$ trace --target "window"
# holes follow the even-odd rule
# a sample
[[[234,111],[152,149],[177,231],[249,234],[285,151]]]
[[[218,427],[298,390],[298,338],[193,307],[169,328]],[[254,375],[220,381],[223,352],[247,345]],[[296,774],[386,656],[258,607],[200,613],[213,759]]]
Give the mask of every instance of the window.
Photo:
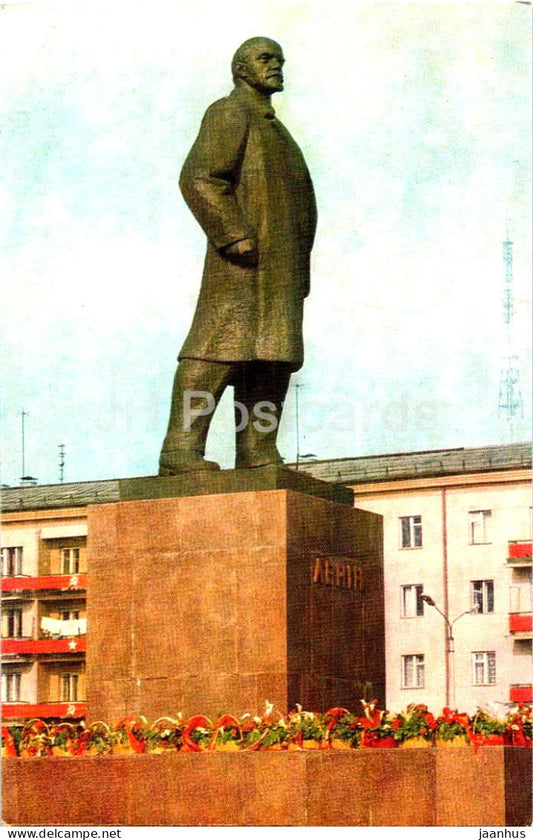
[[[18,638],[22,637],[22,608],[8,608],[3,611],[2,618],[2,638]]]
[[[16,702],[20,700],[21,674],[16,672],[14,673],[2,673],[1,690],[1,698],[3,703]]]
[[[472,606],[478,608],[478,613],[490,613],[494,612],[494,580],[478,580],[471,582],[472,586]]]
[[[78,689],[79,675],[75,673],[63,673],[61,676],[61,702],[76,702],[78,698]]]
[[[400,517],[401,533],[401,549],[422,547],[422,516],[407,516],[405,517]]]
[[[79,573],[80,557],[80,548],[66,548],[62,550],[62,573],[71,575]]]
[[[2,565],[2,575],[8,577],[22,575],[22,547],[5,547],[1,549]]]
[[[423,688],[425,684],[425,675],[424,654],[411,654],[402,656],[402,688]]]
[[[472,679],[474,685],[483,685],[494,684],[496,681],[496,659],[494,651],[485,651],[481,652],[472,652]]]
[[[489,542],[489,528],[491,517],[491,510],[481,510],[477,511],[469,511],[469,538],[470,544],[483,544]]]
[[[424,615],[424,603],[421,597],[423,593],[423,585],[419,584],[413,585],[402,586],[401,595],[401,613],[402,617],[415,617]]]

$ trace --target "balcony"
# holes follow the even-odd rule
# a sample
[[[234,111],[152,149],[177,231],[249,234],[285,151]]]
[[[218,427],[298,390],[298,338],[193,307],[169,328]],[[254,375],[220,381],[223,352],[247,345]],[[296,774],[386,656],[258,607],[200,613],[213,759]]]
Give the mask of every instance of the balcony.
[[[530,684],[515,684],[510,686],[510,696],[509,694],[510,701],[519,704],[533,702],[533,686]]]
[[[532,612],[515,612],[509,614],[509,631],[514,635],[521,638],[532,638]]]
[[[84,591],[87,587],[87,573],[80,573],[72,575],[49,575],[34,577],[19,576],[15,577],[6,577],[1,580],[1,589],[2,593],[26,592],[35,592],[35,593],[48,591],[66,593],[77,591]]]
[[[532,540],[527,541],[509,541],[508,546],[508,556],[507,561],[509,565],[518,568],[531,568],[532,564]]]
[[[18,719],[39,718],[39,719],[56,718],[76,719],[85,717],[86,713],[86,702],[81,702],[31,703],[20,702],[18,703],[4,703],[1,708],[3,721]]]
[[[64,638],[56,639],[52,638],[40,639],[3,639],[1,645],[3,655],[11,654],[26,655],[52,654],[61,653],[74,653],[85,652],[86,648],[86,640],[85,636],[80,636],[75,638]]]

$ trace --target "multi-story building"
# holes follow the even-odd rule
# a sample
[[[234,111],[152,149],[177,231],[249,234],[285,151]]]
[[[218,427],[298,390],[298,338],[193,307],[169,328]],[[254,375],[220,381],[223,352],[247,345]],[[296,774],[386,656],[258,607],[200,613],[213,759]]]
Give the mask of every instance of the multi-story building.
[[[398,710],[413,702],[424,702],[436,710],[446,704],[470,712],[489,703],[532,702],[531,512],[531,448],[526,444],[332,460],[301,466],[318,478],[350,485],[355,493],[355,506],[382,514],[384,521],[386,672],[387,707]]]
[[[448,704],[470,712],[490,702],[532,702],[531,647],[532,642],[531,567],[530,446],[514,445],[320,461],[298,466],[316,477],[349,485],[354,489],[356,506],[382,514],[384,521],[384,536],[387,706],[395,711],[412,702],[425,702],[434,710]],[[103,481],[3,489],[2,493],[2,697],[4,718],[12,720],[32,717],[76,719],[85,715],[85,634],[87,504],[118,501],[118,481]]]
[[[4,719],[36,717],[76,719],[85,716],[85,678],[87,561],[86,554],[87,525],[84,507],[71,506],[67,498],[58,501],[54,488],[22,487],[3,491],[2,542],[2,664],[1,685]]]

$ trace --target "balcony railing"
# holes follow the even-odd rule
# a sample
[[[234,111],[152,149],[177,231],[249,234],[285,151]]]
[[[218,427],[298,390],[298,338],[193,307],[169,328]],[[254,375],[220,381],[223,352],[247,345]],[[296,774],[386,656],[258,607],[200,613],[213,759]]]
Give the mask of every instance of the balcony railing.
[[[48,591],[70,592],[80,590],[86,590],[87,586],[87,573],[79,573],[71,575],[49,575],[33,577],[28,576],[6,577],[1,580],[1,591],[6,593],[22,591],[26,592],[31,591],[36,592],[49,590]]]
[[[517,566],[531,566],[532,562],[532,540],[527,541],[509,541],[508,546],[508,563]]]
[[[533,684],[515,684],[510,686],[510,701],[521,704],[522,703],[529,703],[533,702]]]
[[[533,625],[533,618],[531,612],[523,613],[509,613],[509,631],[513,634],[527,635],[531,637]]]
[[[73,638],[50,639],[52,638],[40,639],[3,639],[1,646],[2,654],[21,654],[31,655],[61,653],[73,653],[84,652],[86,649],[86,640],[85,635]]]
[[[68,703],[64,702],[46,703],[34,703],[21,702],[17,703],[4,703],[1,708],[3,720],[35,718],[45,719],[48,718],[62,718],[73,719],[85,717],[87,707],[85,702],[78,702]]]

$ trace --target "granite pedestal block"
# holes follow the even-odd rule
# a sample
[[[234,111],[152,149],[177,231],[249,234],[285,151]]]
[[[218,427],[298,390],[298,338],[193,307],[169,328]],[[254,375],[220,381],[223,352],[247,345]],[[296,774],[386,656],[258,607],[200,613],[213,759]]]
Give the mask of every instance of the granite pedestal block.
[[[203,713],[211,716],[262,712],[267,699],[283,712],[300,703],[307,709],[323,710],[338,704],[354,710],[363,695],[385,701],[382,530],[381,517],[325,498],[282,488],[201,495],[141,499],[88,507],[88,604],[87,687],[88,718],[114,722],[123,716],[143,714],[152,719],[162,715]]]
[[[480,826],[527,826],[531,824],[531,754],[526,748],[494,746],[474,751],[472,747],[380,750],[220,753],[63,758],[5,759],[3,770],[4,821],[13,826],[424,826],[475,826],[477,838]]]

